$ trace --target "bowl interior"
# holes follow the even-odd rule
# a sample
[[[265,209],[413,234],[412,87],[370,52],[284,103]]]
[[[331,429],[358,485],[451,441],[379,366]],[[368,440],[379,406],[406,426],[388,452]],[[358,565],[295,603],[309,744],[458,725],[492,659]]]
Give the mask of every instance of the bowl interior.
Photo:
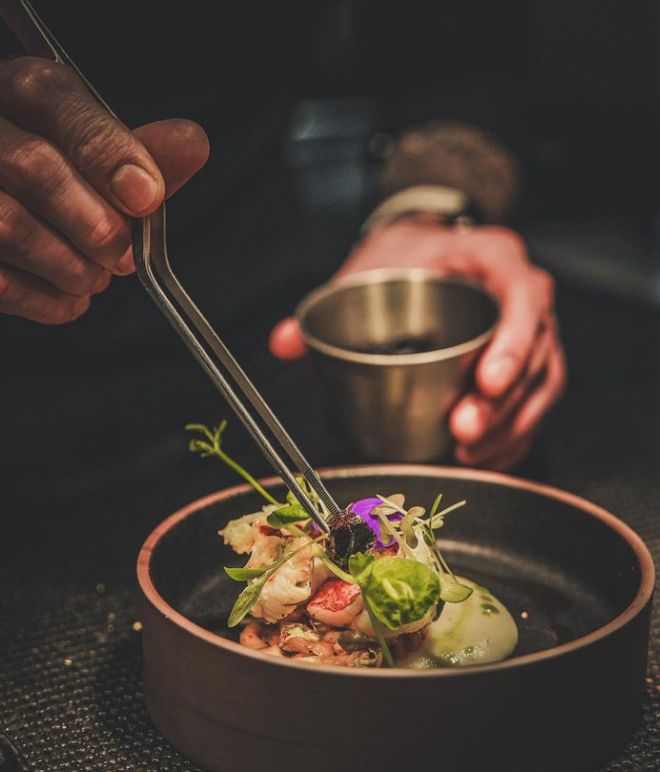
[[[340,505],[377,494],[405,493],[407,503],[429,507],[440,491],[446,504],[465,498],[469,504],[448,517],[439,542],[453,570],[486,586],[507,605],[518,625],[520,637],[514,656],[529,654],[580,638],[608,623],[631,604],[640,587],[641,569],[635,551],[618,531],[580,507],[537,490],[518,487],[485,476],[466,479],[447,470],[425,473],[396,468],[336,471],[324,476]],[[245,559],[224,546],[217,532],[228,520],[259,509],[264,501],[252,490],[223,497],[192,512],[166,531],[154,549],[150,566],[151,578],[158,593],[171,607],[204,629],[236,641],[236,633],[226,627],[227,616],[242,586],[230,580],[223,572],[222,565],[244,565]],[[270,488],[276,496],[284,496],[281,483]]]
[[[384,278],[380,280],[366,273],[364,280],[352,279],[345,283],[339,281],[326,286],[301,304],[300,319],[305,333],[313,339],[337,348],[365,354],[415,354],[452,348],[468,342],[482,335],[492,327],[497,317],[497,308],[493,300],[482,291],[467,285],[438,278]]]

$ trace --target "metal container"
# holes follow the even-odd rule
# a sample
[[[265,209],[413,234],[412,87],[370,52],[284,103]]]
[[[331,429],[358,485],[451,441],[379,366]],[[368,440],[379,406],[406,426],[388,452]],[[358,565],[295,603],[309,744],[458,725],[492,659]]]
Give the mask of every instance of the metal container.
[[[451,440],[447,419],[451,409],[470,384],[476,359],[492,335],[498,316],[498,307],[492,297],[478,287],[419,269],[379,269],[335,280],[312,292],[300,304],[296,313],[306,343],[318,355],[327,374],[340,416],[351,439],[366,458],[375,460],[422,461],[440,458],[449,451]]]
[[[652,558],[641,540],[622,522],[594,504],[556,489],[493,473],[451,468],[397,465],[327,470],[322,475],[342,505],[376,493],[404,492],[407,501],[427,505],[441,491],[448,502],[466,497],[468,504],[442,531],[441,546],[453,569],[489,588],[505,603],[517,621],[520,638],[512,658],[503,662],[463,668],[422,670],[321,667],[294,660],[270,657],[237,644],[235,631],[227,630],[227,616],[241,587],[227,577],[220,566],[244,563],[216,534],[228,521],[259,508],[264,500],[249,486],[239,486],[194,502],[166,520],[148,538],[139,556],[138,575],[143,597],[144,694],[150,716],[160,732],[197,765],[210,772],[288,772],[310,768],[314,772],[396,772],[427,769],[444,772],[578,772],[599,769],[631,738],[639,720],[644,690],[650,613],[655,578]],[[263,482],[276,497],[286,492],[279,479]]]

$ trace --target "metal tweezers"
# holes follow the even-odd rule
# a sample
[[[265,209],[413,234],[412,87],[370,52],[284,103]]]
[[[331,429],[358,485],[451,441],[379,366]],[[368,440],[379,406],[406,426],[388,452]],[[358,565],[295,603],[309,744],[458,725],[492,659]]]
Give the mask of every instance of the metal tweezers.
[[[314,505],[269,438],[231,384],[230,378],[246,398],[280,446],[324,504],[331,516],[341,511],[319,477],[238,363],[181,285],[173,272],[167,255],[165,205],[163,204],[150,216],[134,221],[133,232],[134,255],[138,277],[149,295],[179,334],[216,387],[228,402],[268,460],[310,516],[323,531],[329,531],[327,522]],[[27,0],[0,0],[0,14],[29,54],[47,58],[69,66],[75,71],[95,97],[113,117],[117,116],[70,58]],[[224,372],[219,368],[218,363],[224,367]]]

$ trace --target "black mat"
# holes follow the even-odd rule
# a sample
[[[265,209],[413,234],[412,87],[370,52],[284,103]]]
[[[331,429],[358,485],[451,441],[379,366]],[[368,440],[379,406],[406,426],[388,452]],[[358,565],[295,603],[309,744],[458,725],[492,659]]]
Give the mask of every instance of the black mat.
[[[187,456],[180,419],[163,414],[160,433],[152,439],[148,453],[118,455],[88,468],[84,481],[62,473],[57,481],[24,488],[22,498],[6,502],[2,512],[3,537],[0,546],[0,729],[34,772],[164,772],[195,768],[155,732],[144,710],[141,691],[141,647],[134,564],[140,544],[154,525],[185,502],[235,481],[215,463]],[[560,312],[573,376],[568,395],[549,422],[533,457],[520,473],[578,493],[615,512],[639,532],[660,564],[660,439],[660,366],[654,353],[660,345],[660,314],[587,294],[563,291]],[[269,319],[257,319],[237,347],[251,357],[250,370],[305,450],[319,466],[358,462],[324,412],[325,398],[310,364],[275,365],[262,353]],[[644,712],[638,731],[620,757],[605,768],[609,772],[656,772],[660,767],[660,615],[654,614]],[[258,475],[269,473],[238,427],[232,435],[232,447]],[[207,402],[190,401],[189,420],[216,420],[217,400],[209,393]],[[0,755],[0,771],[19,769],[8,747]]]

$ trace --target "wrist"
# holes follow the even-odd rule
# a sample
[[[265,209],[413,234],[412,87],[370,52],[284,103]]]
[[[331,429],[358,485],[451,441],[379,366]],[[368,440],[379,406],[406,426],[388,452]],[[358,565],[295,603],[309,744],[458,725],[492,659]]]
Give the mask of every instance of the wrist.
[[[469,125],[456,122],[433,122],[407,131],[389,146],[379,176],[378,184],[382,195],[387,199],[404,190],[424,186],[437,186],[460,191],[466,198],[479,221],[489,223],[505,222],[512,213],[520,187],[520,168],[515,156],[486,131]]]
[[[428,185],[420,185],[401,190],[388,197],[370,214],[360,230],[362,237],[375,230],[381,229],[401,220],[413,220],[428,225],[452,226],[457,225],[472,225],[477,219],[475,210],[465,193],[459,189],[446,186]]]

